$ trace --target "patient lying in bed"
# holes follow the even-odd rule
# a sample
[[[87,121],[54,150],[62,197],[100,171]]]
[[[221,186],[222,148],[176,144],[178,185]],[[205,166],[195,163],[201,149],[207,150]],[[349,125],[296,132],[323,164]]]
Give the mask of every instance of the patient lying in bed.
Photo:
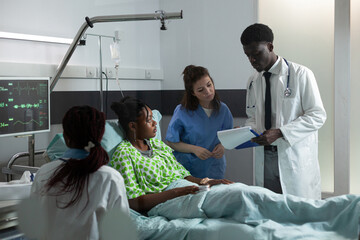
[[[360,196],[350,195],[331,198],[324,200],[311,200],[288,195],[277,194],[263,188],[246,185],[225,180],[200,179],[192,177],[183,166],[178,163],[172,154],[172,149],[161,141],[153,138],[156,133],[156,125],[152,118],[152,112],[147,105],[136,99],[124,98],[121,102],[112,104],[112,108],[119,117],[119,121],[126,134],[126,139],[120,143],[112,157],[111,165],[123,175],[130,207],[138,212],[145,212],[150,216],[157,216],[164,217],[169,220],[184,219],[214,219],[223,218],[229,221],[251,226],[252,236],[256,239],[264,239],[265,235],[273,239],[293,239],[300,236],[310,239],[322,239],[345,238],[356,239],[358,234],[360,211]],[[209,191],[199,191],[199,185],[208,184],[212,187]]]

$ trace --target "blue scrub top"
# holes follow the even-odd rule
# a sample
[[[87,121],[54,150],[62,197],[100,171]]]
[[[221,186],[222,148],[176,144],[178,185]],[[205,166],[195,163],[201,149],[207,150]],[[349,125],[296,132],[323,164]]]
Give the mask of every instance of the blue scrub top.
[[[178,105],[175,110],[167,130],[166,139],[167,141],[176,143],[181,141],[188,144],[204,147],[210,151],[212,151],[220,142],[217,136],[217,131],[229,129],[233,128],[233,117],[227,105],[221,102],[219,112],[213,111],[209,118],[203,109],[200,105],[195,111],[185,109],[182,105]],[[195,154],[174,151],[174,154],[177,160],[190,172],[192,176],[200,178],[209,177],[209,178],[220,179],[224,178],[226,163],[225,155],[220,159],[211,158],[204,160],[199,159]]]

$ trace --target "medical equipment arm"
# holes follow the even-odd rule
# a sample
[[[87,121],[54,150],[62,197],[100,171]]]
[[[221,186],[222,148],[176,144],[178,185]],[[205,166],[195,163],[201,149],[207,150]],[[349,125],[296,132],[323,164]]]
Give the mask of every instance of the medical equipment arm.
[[[179,13],[166,13],[163,11],[156,11],[156,14],[142,14],[120,15],[102,16],[98,16],[90,18],[86,17],[86,21],[80,28],[74,38],[69,48],[57,69],[55,74],[52,79],[52,82],[50,87],[50,91],[52,92],[63,71],[75,50],[81,38],[89,26],[92,28],[95,23],[115,22],[130,21],[159,20],[161,21],[162,25],[162,29],[164,29],[164,21],[168,19],[177,19],[182,18],[182,11]]]

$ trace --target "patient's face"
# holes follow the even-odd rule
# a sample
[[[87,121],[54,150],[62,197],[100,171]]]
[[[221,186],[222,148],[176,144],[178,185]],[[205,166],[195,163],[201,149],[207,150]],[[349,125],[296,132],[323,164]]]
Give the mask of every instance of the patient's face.
[[[136,136],[137,134],[137,139],[148,139],[152,138],[156,136],[157,129],[156,126],[157,123],[154,119],[153,121],[153,116],[152,112],[150,108],[146,107],[146,111],[145,108],[144,108],[140,117],[138,117],[137,125],[137,129]]]

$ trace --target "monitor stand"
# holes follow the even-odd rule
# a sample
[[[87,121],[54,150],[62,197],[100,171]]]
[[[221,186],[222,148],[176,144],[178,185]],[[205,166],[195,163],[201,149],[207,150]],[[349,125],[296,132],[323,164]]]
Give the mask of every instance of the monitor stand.
[[[28,166],[35,166],[35,136],[36,135],[32,134],[28,136],[28,154],[29,152]]]

